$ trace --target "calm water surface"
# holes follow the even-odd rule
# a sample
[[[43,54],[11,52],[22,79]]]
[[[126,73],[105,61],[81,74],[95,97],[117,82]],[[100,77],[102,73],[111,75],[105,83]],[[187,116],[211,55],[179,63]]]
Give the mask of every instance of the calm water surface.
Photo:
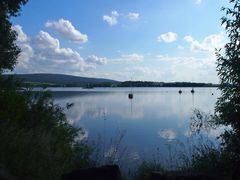
[[[178,92],[179,88],[96,88],[92,89],[70,88],[51,88],[54,95],[55,102],[66,108],[66,103],[75,103],[72,107],[66,111],[68,120],[76,126],[84,128],[86,133],[84,137],[91,141],[96,141],[101,139],[105,154],[110,153],[117,144],[114,140],[118,141],[119,134],[125,134],[120,147],[126,147],[129,156],[134,160],[141,158],[150,158],[157,148],[159,148],[164,157],[167,153],[167,149],[166,144],[173,143],[178,140],[185,141],[189,136],[189,123],[194,109],[197,108],[207,113],[213,112],[216,100],[221,93],[215,88],[195,88],[195,93],[191,95],[190,88],[182,88],[183,93],[180,95]],[[213,139],[217,136],[217,132],[211,132],[208,136]],[[134,96],[132,100],[128,99],[128,94],[132,89]]]

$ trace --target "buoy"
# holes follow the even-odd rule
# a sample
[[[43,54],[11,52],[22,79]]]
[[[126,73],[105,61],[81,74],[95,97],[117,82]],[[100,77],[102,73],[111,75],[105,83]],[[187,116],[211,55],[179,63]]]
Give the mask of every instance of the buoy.
[[[182,90],[177,91],[179,92],[180,95],[182,92]]]
[[[131,93],[127,95],[129,96],[128,97],[129,99],[133,99],[133,94]]]
[[[193,88],[192,87],[191,93],[194,93],[195,92]]]

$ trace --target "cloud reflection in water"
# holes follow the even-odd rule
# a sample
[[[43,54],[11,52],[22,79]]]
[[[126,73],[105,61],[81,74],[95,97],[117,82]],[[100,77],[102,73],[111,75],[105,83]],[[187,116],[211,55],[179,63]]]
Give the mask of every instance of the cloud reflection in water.
[[[160,137],[169,141],[171,141],[175,139],[176,139],[176,132],[170,129],[163,129],[165,130],[160,130],[159,129],[158,134]]]

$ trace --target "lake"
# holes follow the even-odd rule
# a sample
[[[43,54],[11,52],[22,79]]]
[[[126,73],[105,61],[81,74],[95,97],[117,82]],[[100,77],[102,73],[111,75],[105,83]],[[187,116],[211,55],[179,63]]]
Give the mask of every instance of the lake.
[[[54,96],[54,102],[60,104],[63,108],[68,103],[73,103],[72,107],[65,110],[68,119],[74,126],[83,128],[85,133],[80,139],[86,139],[91,143],[93,141],[101,147],[99,151],[105,158],[110,157],[113,153],[115,157],[114,161],[122,157],[127,158],[129,164],[133,163],[141,159],[151,159],[156,150],[160,151],[162,158],[168,156],[169,152],[169,144],[173,144],[177,142],[187,142],[191,135],[189,130],[190,118],[193,114],[193,110],[196,108],[207,113],[213,113],[215,104],[221,92],[215,88],[194,88],[195,92],[193,95],[190,88],[181,88],[182,94],[178,93],[179,88],[96,88],[92,89],[72,88],[50,88]],[[214,130],[204,134],[214,141],[219,132]],[[133,91],[133,99],[128,99],[128,93]],[[114,154],[117,150],[119,154]]]

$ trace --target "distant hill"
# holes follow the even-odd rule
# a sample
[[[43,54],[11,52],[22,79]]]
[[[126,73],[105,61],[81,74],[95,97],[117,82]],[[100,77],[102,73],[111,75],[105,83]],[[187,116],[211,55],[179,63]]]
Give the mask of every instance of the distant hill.
[[[56,74],[47,74],[43,73],[41,74],[20,74],[8,75],[4,75],[5,77],[12,76],[16,79],[18,79],[22,82],[22,86],[44,87],[83,87],[87,88],[98,87],[218,87],[218,84],[206,83],[181,82],[164,82],[142,81],[126,81],[122,82],[109,79],[99,78],[93,78],[74,76],[70,75]]]
[[[46,85],[47,86],[78,86],[82,87],[91,86],[108,86],[120,83],[121,82],[113,80],[101,78],[93,78],[74,76],[70,75],[58,74],[49,74],[41,73],[39,74],[22,74],[6,75],[3,76],[12,76],[17,79],[21,80],[26,84],[30,84],[34,86]]]

